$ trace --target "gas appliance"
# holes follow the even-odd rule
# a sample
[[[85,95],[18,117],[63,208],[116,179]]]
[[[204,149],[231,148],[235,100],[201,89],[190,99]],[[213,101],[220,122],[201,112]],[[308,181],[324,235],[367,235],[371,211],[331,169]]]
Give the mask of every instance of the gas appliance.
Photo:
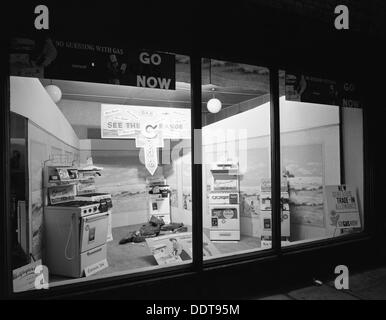
[[[108,265],[106,257],[106,243],[108,227],[108,213],[110,205],[108,199],[101,199],[98,201],[76,200],[76,185],[78,182],[78,177],[69,180],[63,170],[69,170],[66,168],[60,168],[61,174],[66,177],[63,179],[50,178],[56,176],[57,168],[49,167],[44,172],[49,175],[44,181],[46,182],[45,187],[47,196],[44,208],[45,246],[45,252],[44,263],[48,268],[50,273],[63,276],[72,277],[79,277],[91,275],[107,267]],[[71,168],[73,173],[77,169]]]
[[[211,216],[211,220],[210,239],[214,241],[233,240],[240,240],[240,226],[239,205],[228,205],[209,205],[209,209]]]
[[[94,166],[93,163],[92,158],[89,158],[88,161],[89,168],[78,169],[79,182],[76,186],[77,190],[75,198],[76,200],[97,201],[106,200],[108,207],[108,225],[107,242],[111,241],[113,240],[112,229],[112,210],[113,206],[111,194],[107,193],[100,193],[96,192],[97,189],[95,181],[95,177],[100,176],[103,169]]]
[[[166,180],[162,177],[147,178],[148,202],[148,220],[153,216],[160,218],[167,224],[171,223],[170,210],[170,187],[166,184]]]
[[[262,179],[260,189],[260,225],[261,241],[266,243],[270,243],[272,238],[272,223],[271,190],[271,179]],[[280,200],[281,210],[281,235],[282,241],[289,241],[290,237],[290,213],[289,200],[288,183],[286,178],[282,178],[281,183],[281,196]]]
[[[265,238],[266,239],[271,237],[272,233],[272,215],[271,211],[261,211],[261,236]],[[290,212],[288,211],[282,210],[281,215],[281,233],[283,240],[289,240],[290,234]]]
[[[112,210],[113,206],[111,194],[105,193],[98,193],[94,192],[96,193],[91,193],[79,194],[75,196],[75,200],[90,201],[98,202],[105,201],[106,201],[108,209],[107,214],[108,212],[108,221],[107,242],[108,242],[113,240],[112,229]]]
[[[239,194],[239,180],[238,165],[230,161],[227,162],[215,164],[211,170],[212,177],[211,190],[208,196],[209,211],[210,217],[210,240],[215,241],[240,241],[240,217]]]

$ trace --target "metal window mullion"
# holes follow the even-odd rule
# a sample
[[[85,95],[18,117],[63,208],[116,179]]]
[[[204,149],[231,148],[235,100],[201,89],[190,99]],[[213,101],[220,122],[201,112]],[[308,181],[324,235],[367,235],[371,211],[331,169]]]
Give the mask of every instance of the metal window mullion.
[[[338,106],[339,110],[339,136],[340,164],[340,184],[345,184],[346,182],[346,178],[345,167],[344,162],[345,164],[344,149],[344,122],[343,111],[343,107],[344,106],[340,105]]]
[[[378,238],[382,235],[382,219],[380,219],[381,215],[379,215],[376,207],[375,200],[378,195],[382,193],[381,189],[376,187],[376,180],[374,168],[378,168],[376,160],[374,157],[374,148],[377,144],[376,140],[371,137],[375,137],[373,128],[371,125],[375,120],[373,111],[368,106],[376,105],[377,99],[372,92],[382,92],[379,90],[374,90],[374,86],[370,87],[366,82],[356,80],[356,83],[359,83],[362,91],[360,101],[362,109],[362,116],[363,154],[362,158],[363,164],[363,205],[362,222],[364,226],[362,230],[367,233]]]
[[[202,158],[201,130],[202,126],[201,101],[202,101],[201,94],[201,58],[197,55],[193,55],[191,58],[191,98],[192,102],[191,117],[192,139],[191,151],[192,195],[192,230],[193,252],[193,269],[198,272],[202,271],[203,265],[203,219],[202,196],[202,162],[197,160]]]
[[[1,262],[0,297],[9,297],[12,290],[12,273],[11,250],[12,246],[11,239],[10,201],[10,173],[9,169],[10,135],[10,94],[9,59],[9,53],[8,51],[10,40],[7,36],[4,43],[8,44],[7,49],[3,51],[2,58],[1,60],[4,73],[2,73],[0,82],[1,90],[1,113],[0,117],[1,121],[1,128],[0,135],[2,140],[1,147],[1,178],[2,182],[0,187],[1,201],[1,233],[2,238],[1,245]]]
[[[280,137],[280,112],[279,89],[279,76],[277,67],[270,67],[270,112],[271,134],[271,193],[272,235],[272,247],[276,253],[280,253],[281,249],[281,207],[280,203],[281,193],[281,182]]]

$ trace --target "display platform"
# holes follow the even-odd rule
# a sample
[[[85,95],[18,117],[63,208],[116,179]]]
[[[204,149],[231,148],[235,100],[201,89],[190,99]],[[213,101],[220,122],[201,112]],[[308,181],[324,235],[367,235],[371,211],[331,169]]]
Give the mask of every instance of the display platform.
[[[82,279],[88,279],[97,278],[104,275],[110,275],[114,273],[135,271],[139,271],[143,268],[154,267],[158,265],[154,257],[151,253],[146,243],[147,242],[137,243],[129,243],[122,245],[119,244],[120,239],[126,237],[129,232],[137,230],[141,227],[142,224],[113,228],[112,231],[114,240],[107,243],[107,255],[108,267],[102,270],[96,274]],[[218,249],[221,254],[233,254],[231,253],[247,250],[255,250],[260,248],[260,239],[242,235],[240,241],[233,243],[226,242],[222,243],[216,242],[212,242],[214,246]],[[74,279],[54,275],[50,275],[50,283],[53,284],[57,282]],[[204,229],[204,234],[209,238],[209,229]],[[191,231],[191,227],[189,226],[187,231]]]

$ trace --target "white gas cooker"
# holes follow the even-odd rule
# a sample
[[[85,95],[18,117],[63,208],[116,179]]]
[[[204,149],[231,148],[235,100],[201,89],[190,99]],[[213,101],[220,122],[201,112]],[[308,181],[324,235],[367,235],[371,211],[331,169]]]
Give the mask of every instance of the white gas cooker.
[[[89,193],[79,194],[75,196],[76,201],[77,200],[85,201],[95,201],[102,202],[102,203],[106,202],[107,206],[108,214],[108,225],[107,242],[109,242],[113,240],[112,229],[112,207],[113,207],[111,194],[107,193],[100,193],[92,192],[94,193]]]
[[[49,206],[50,209],[55,210],[70,211],[74,213],[77,213],[78,217],[83,217],[94,214],[106,212],[108,211],[108,206],[107,204],[100,201],[76,200],[57,204]]]
[[[96,201],[86,201],[74,200],[44,207],[44,217],[46,232],[46,256],[45,261],[51,273],[64,276],[75,277],[87,276],[108,266],[106,258],[106,244],[108,233],[108,227],[109,209],[106,200]]]

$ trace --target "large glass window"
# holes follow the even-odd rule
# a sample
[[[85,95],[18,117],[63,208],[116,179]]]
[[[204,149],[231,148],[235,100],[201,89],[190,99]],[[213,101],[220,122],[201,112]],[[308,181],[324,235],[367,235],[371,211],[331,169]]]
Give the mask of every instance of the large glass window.
[[[289,208],[290,228],[282,230],[282,235],[288,236],[287,245],[309,241],[335,237],[361,231],[364,225],[363,212],[363,116],[359,101],[346,98],[357,91],[353,84],[338,82],[308,75],[280,71],[280,126],[282,183],[289,191]]]
[[[192,262],[191,163],[190,159],[191,129],[190,61],[188,57],[166,53],[138,52],[138,56],[113,48],[114,54],[89,55],[86,50],[97,50],[97,46],[75,43],[64,43],[49,39],[41,45],[46,49],[40,58],[35,55],[39,47],[32,41],[24,41],[23,51],[11,55],[12,75],[10,79],[11,93],[11,150],[12,232],[13,236],[12,257],[15,292],[34,289],[35,283],[30,281],[37,265],[45,265],[44,276],[50,287],[92,279],[155,269]],[[139,63],[152,66],[144,77],[137,69]],[[58,52],[57,56],[44,55],[51,49]],[[67,55],[75,50],[81,50],[78,56]],[[66,72],[66,66],[69,58],[73,59]],[[85,81],[91,74],[96,81]],[[131,79],[137,71],[136,83]],[[46,65],[37,59],[46,59]],[[161,61],[167,61],[166,67]]]
[[[191,94],[189,57],[169,53],[140,51],[127,52],[121,49],[45,39],[36,42],[18,39],[11,57],[10,97],[11,105],[10,147],[12,262],[15,292],[36,289],[36,266],[43,266],[44,281],[37,284],[54,286],[193,263],[192,218],[193,185],[191,154]],[[202,58],[202,104],[202,207],[203,235],[203,259],[208,260],[254,252],[272,248],[272,236],[271,117],[270,72],[266,67]],[[362,231],[364,226],[363,153],[363,117],[360,101],[346,97],[356,93],[355,85],[301,74],[279,71],[280,149],[281,246],[342,236]],[[91,57],[86,51],[100,51]]]
[[[203,221],[204,247],[209,244],[213,247],[212,252],[205,255],[203,260],[245,253],[271,248],[272,243],[271,193],[270,110],[269,70],[267,68],[231,62],[208,59],[202,59],[202,92],[203,188]]]

